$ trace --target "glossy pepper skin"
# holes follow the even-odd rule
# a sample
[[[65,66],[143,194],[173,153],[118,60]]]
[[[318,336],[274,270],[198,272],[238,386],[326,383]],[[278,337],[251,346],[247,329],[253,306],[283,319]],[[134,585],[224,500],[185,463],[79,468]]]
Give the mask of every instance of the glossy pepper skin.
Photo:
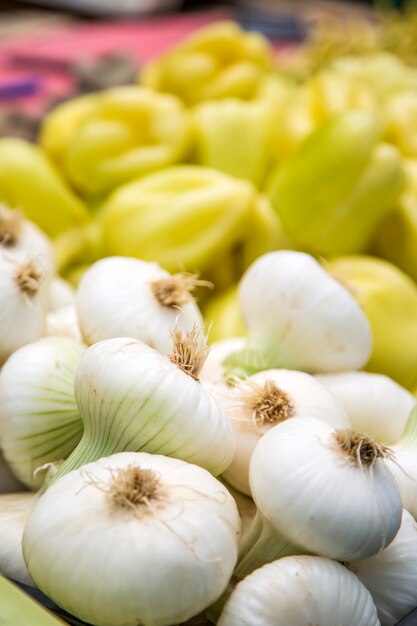
[[[371,325],[373,340],[373,348],[371,357],[365,369],[387,375],[403,386],[411,390],[417,386],[417,285],[397,267],[384,260],[364,255],[354,255],[332,258],[325,262],[325,268],[350,289],[363,308]]]
[[[192,35],[177,47],[147,65],[141,73],[139,79],[142,84],[156,90],[175,94],[188,104],[192,106],[205,100],[215,100],[225,98],[251,99],[255,96],[266,73],[270,71],[273,65],[273,52],[266,39],[258,33],[246,33],[237,24],[230,22],[220,22],[203,29]]]
[[[72,105],[52,113],[50,119],[46,120],[41,139],[43,144],[59,162],[67,177],[78,191],[86,196],[101,196],[129,181],[163,168],[182,159],[189,147],[190,135],[190,118],[182,103],[174,96],[157,93],[139,86],[126,86],[107,90],[89,100],[82,96],[81,102],[74,101]],[[62,143],[52,141],[53,129],[64,123],[67,114],[72,133],[65,133]]]
[[[219,101],[206,102],[195,108],[194,117],[195,141],[197,162],[208,167],[214,168],[236,177],[251,180],[255,185],[259,185],[263,182],[268,168],[272,160],[271,137],[271,132],[273,125],[273,112],[268,103],[259,101],[247,102],[236,99],[227,99]]]
[[[382,222],[376,233],[371,249],[376,254],[394,263],[417,282],[417,159],[404,160],[405,169],[407,176],[407,186],[399,201],[397,208]]]
[[[395,206],[404,186],[405,179],[400,155],[395,147],[379,142],[380,130],[376,119],[370,112],[349,110],[333,116],[308,136],[298,149],[272,176],[268,186],[268,194],[273,206],[280,216],[287,232],[297,245],[313,253],[326,254],[357,253],[366,250],[379,223]]]
[[[54,237],[69,228],[86,223],[89,218],[87,209],[80,199],[76,196],[66,183],[54,165],[39,147],[20,139],[14,138],[0,139],[0,201],[12,208],[20,209],[31,220],[38,224],[49,236]]]
[[[232,178],[220,172],[203,167],[183,165],[171,167],[122,187],[112,194],[104,205],[100,216],[107,253],[111,255],[125,255],[158,262],[169,271],[198,271],[203,272],[247,236],[252,210],[257,198],[256,190],[249,182]]]
[[[78,129],[94,112],[99,96],[96,94],[88,94],[71,99],[60,104],[53,108],[44,118],[38,140],[39,144],[50,157],[62,168],[68,148],[71,143],[74,134]]]

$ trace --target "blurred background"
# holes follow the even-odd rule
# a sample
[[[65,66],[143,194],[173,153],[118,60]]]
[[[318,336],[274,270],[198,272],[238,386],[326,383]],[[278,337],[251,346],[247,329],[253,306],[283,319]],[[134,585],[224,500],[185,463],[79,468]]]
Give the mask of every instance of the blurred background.
[[[331,16],[343,21],[359,15],[372,20],[372,2],[356,2],[253,0],[232,1],[186,0],[65,0],[39,0],[35,2],[11,0],[0,0],[0,136],[13,135],[31,139],[36,136],[40,119],[53,105],[76,94],[132,81],[142,63],[166,50],[196,28],[216,20],[232,17],[247,29],[260,31],[278,46],[290,46],[303,41],[322,19]],[[402,2],[389,2],[392,7]]]

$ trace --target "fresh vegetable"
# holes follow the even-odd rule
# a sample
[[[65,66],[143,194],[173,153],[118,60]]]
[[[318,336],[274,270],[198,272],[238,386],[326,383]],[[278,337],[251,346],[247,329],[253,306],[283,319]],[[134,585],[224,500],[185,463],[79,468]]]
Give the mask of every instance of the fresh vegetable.
[[[161,268],[158,264],[125,257],[110,257],[97,262],[82,276],[76,297],[76,307],[81,330],[86,344],[92,344],[102,340],[117,337],[132,337],[143,341],[157,350],[166,354],[170,352],[172,345],[171,333],[175,328],[184,333],[196,328],[203,331],[203,318],[191,293],[195,288],[206,283],[189,274],[181,273],[172,275]]]
[[[33,221],[49,235],[53,237],[68,228],[85,223],[88,218],[88,211],[82,202],[65,183],[61,174],[48,159],[40,148],[20,139],[14,138],[2,138],[0,142],[0,201],[12,209],[20,209],[28,219]]]
[[[345,284],[353,293],[365,312],[372,329],[372,353],[366,365],[367,370],[384,374],[408,389],[412,389],[417,383],[417,288],[415,283],[405,274],[389,262],[368,256],[354,255],[343,257],[335,257],[325,264],[326,268]]]
[[[233,425],[236,437],[236,450],[232,462],[223,474],[224,478],[237,489],[248,495],[252,494],[249,484],[249,470],[251,457],[260,438],[274,426],[286,420],[304,416],[311,416],[322,420],[337,428],[349,428],[349,421],[343,408],[326,388],[313,377],[303,372],[284,370],[267,370],[249,377],[243,381],[236,381],[230,388],[228,392],[221,390],[217,397]]]
[[[247,33],[233,22],[221,22],[200,30],[191,36],[174,49],[146,65],[142,71],[139,78],[142,84],[154,90],[172,93],[183,99],[187,104],[192,105],[205,100],[217,100],[225,98],[239,98],[245,100],[256,97],[262,85],[262,80],[273,68],[273,52],[267,40],[258,33]]]
[[[371,437],[345,429],[336,429],[315,417],[301,417],[285,421],[263,434],[253,453],[250,466],[250,483],[252,496],[258,508],[258,514],[251,530],[241,547],[239,562],[235,574],[242,578],[258,567],[277,558],[293,554],[311,552],[341,561],[365,558],[381,551],[392,542],[400,526],[402,505],[397,483],[385,462],[391,455],[389,449],[375,442]]]
[[[221,483],[200,467],[159,455],[122,453],[92,463],[59,479],[38,500],[24,531],[23,548],[29,571],[40,589],[67,611],[90,623],[111,626],[133,626],[139,623],[166,626],[182,622],[199,613],[219,597],[227,585],[237,558],[240,521],[235,503]]]
[[[287,232],[298,245],[315,253],[324,254],[351,253],[364,251],[370,243],[376,227],[395,205],[404,187],[405,179],[399,153],[392,145],[378,143],[380,133],[377,120],[371,113],[364,110],[343,112],[331,118],[310,135],[294,154],[273,174],[268,186],[268,194],[275,209],[280,216]]]
[[[80,443],[64,464],[57,475],[62,475],[87,463],[116,452],[127,451],[143,451],[171,456],[198,464],[216,475],[222,473],[232,460],[235,442],[232,428],[225,414],[213,396],[200,384],[198,376],[207,351],[201,336],[196,330],[183,334],[175,329],[172,334],[173,344],[171,353],[167,356],[161,354],[141,341],[125,338],[105,340],[91,346],[80,359],[76,372],[75,385],[75,394],[84,424],[84,433]]]
[[[362,561],[356,561],[350,565],[351,569],[370,592],[375,603],[382,626],[394,626],[417,606],[417,589],[416,585],[417,571],[417,523],[407,511],[403,509],[401,526],[394,540],[383,552]]]
[[[248,374],[267,369],[278,368],[297,369],[309,372],[332,372],[359,368],[365,365],[371,352],[371,336],[369,324],[363,312],[349,291],[325,271],[314,258],[304,253],[289,251],[278,251],[264,255],[256,260],[246,272],[239,285],[239,303],[248,332],[248,342],[243,350],[228,357],[226,364],[230,372],[237,374]]]
[[[318,379],[326,386],[337,399],[346,411],[353,429],[361,432],[365,432],[381,443],[392,444],[400,440],[411,412],[417,403],[416,397],[386,376],[364,372],[347,372],[345,373],[318,375]]]
[[[88,102],[88,113],[82,114],[71,120],[71,135],[66,142],[65,151],[61,158],[61,166],[71,182],[81,193],[91,196],[106,193],[127,182],[176,162],[182,158],[188,149],[190,126],[188,115],[180,101],[175,97],[165,94],[159,94],[142,87],[124,86],[108,90]]]
[[[22,549],[22,543],[23,531],[32,509],[37,499],[38,495],[33,493],[19,492],[20,493],[0,494],[0,531],[1,535],[0,550],[0,573],[19,582],[34,586],[34,582],[28,572],[23,558]]]
[[[238,584],[226,605],[219,621],[219,626],[278,626],[316,624],[323,626],[380,626],[375,607],[370,594],[354,575],[340,564],[322,557],[302,555],[284,558],[264,566],[254,572]]]
[[[22,347],[10,356],[0,373],[0,443],[3,453],[13,472],[21,482],[31,489],[36,489],[41,486],[44,478],[36,473],[37,469],[50,462],[66,458],[72,451],[80,440],[82,432],[82,422],[74,394],[74,375],[76,366],[85,348],[80,343],[68,338],[56,337],[46,337]]]
[[[29,257],[24,261],[16,260],[8,256],[4,251],[0,249],[0,365],[17,349],[41,337],[45,333],[46,323],[46,286],[45,281],[47,275],[35,257]]]
[[[130,256],[157,262],[168,271],[186,271],[195,272],[197,268],[202,273],[216,262],[216,258],[228,252],[248,235],[251,215],[256,199],[255,189],[246,181],[234,179],[220,172],[197,166],[175,166],[119,188],[103,206],[101,218],[105,243],[109,254]]]

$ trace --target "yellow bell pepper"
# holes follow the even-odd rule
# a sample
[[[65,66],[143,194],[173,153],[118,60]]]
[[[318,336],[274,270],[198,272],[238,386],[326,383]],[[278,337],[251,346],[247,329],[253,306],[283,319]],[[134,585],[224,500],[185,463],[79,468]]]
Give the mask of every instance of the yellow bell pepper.
[[[205,100],[228,98],[250,99],[257,93],[263,77],[273,66],[273,52],[266,39],[258,33],[246,33],[237,24],[230,22],[220,22],[198,31],[174,49],[145,66],[139,77],[140,83],[152,89],[172,93],[184,100],[189,106]]]
[[[256,203],[253,208],[250,221],[249,231],[248,235],[242,244],[239,252],[240,256],[239,275],[235,277],[237,281],[243,272],[251,265],[256,258],[270,251],[284,249],[293,249],[294,245],[285,230],[279,216],[273,209],[269,200],[266,196],[259,195]]]
[[[271,160],[271,130],[273,123],[273,112],[267,102],[260,101],[246,102],[239,100],[227,99],[219,101],[206,102],[198,106],[195,111],[195,121],[197,162],[203,165],[217,169],[236,177],[249,179],[256,185],[260,184],[264,178]]]
[[[417,384],[417,285],[403,272],[387,261],[364,255],[354,255],[343,257],[336,257],[326,262],[326,268],[337,278],[350,289],[364,309],[371,326],[373,338],[373,348],[371,357],[366,367],[368,371],[381,373],[389,376],[408,389],[413,389]]]
[[[53,155],[59,159],[64,172],[75,188],[85,195],[94,196],[102,195],[127,182],[167,166],[180,160],[188,149],[191,129],[189,115],[180,101],[173,96],[153,92],[145,88],[136,86],[128,86],[115,88],[102,92],[91,101],[82,101],[78,109],[61,110],[57,119],[51,121],[52,128],[57,127],[61,121],[64,126],[65,113],[69,111],[70,137],[64,136],[62,145],[52,146]],[[45,134],[43,142],[50,147],[51,141],[45,143]]]
[[[405,178],[399,153],[393,146],[379,143],[379,127],[376,119],[370,112],[349,110],[332,117],[321,125],[304,141],[296,152],[272,175],[268,187],[268,194],[274,208],[280,216],[287,232],[297,245],[315,253],[330,254],[359,252],[366,249],[379,223],[394,208],[403,188]]]
[[[87,94],[62,103],[57,106],[44,117],[39,138],[39,143],[44,150],[62,167],[68,147],[72,140],[74,132],[76,132],[80,126],[94,111],[99,96],[96,94]]]
[[[404,271],[417,281],[417,160],[403,160],[407,176],[407,187],[400,199],[398,208],[385,219],[378,229],[371,250],[376,254],[396,264]]]
[[[215,257],[212,264],[206,272],[207,279],[211,281],[217,290],[224,290],[240,279],[243,273],[257,257],[270,251],[281,249],[292,249],[293,245],[284,230],[278,215],[273,210],[268,199],[264,196],[259,194],[253,205],[248,219],[247,230],[242,240],[234,245],[223,258]]]
[[[385,109],[385,136],[388,141],[398,147],[402,154],[407,157],[417,157],[417,93],[413,90],[399,93],[389,101]]]
[[[257,198],[256,191],[249,182],[232,178],[220,172],[197,166],[173,166],[122,187],[115,191],[103,206],[100,216],[106,249],[109,254],[133,256],[147,260],[154,260],[170,271],[204,271],[246,237],[254,204]]]
[[[15,138],[0,139],[0,200],[12,208],[21,209],[28,218],[36,223],[49,235],[53,237],[67,229],[84,223],[89,219],[88,212],[85,206],[66,184],[57,170],[40,148],[23,140]]]

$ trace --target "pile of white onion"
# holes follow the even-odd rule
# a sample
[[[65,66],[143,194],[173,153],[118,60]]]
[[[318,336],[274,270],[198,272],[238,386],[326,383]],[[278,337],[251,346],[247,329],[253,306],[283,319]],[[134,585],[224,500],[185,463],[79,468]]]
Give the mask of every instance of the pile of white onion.
[[[205,335],[211,320],[204,320],[192,290],[209,285],[192,274],[170,274],[156,264],[132,258],[110,257],[94,263],[84,275],[76,292],[55,274],[51,244],[43,234],[17,213],[0,207],[0,440],[3,468],[0,474],[0,574],[38,587],[64,610],[95,626],[174,626],[204,612],[221,626],[278,626],[318,624],[329,626],[393,626],[417,604],[417,426],[416,398],[384,375],[361,372],[373,348],[369,322],[353,295],[309,255],[292,251],[273,252],[257,259],[242,278],[239,289],[240,308],[248,329],[248,338],[226,340],[207,348]]]

